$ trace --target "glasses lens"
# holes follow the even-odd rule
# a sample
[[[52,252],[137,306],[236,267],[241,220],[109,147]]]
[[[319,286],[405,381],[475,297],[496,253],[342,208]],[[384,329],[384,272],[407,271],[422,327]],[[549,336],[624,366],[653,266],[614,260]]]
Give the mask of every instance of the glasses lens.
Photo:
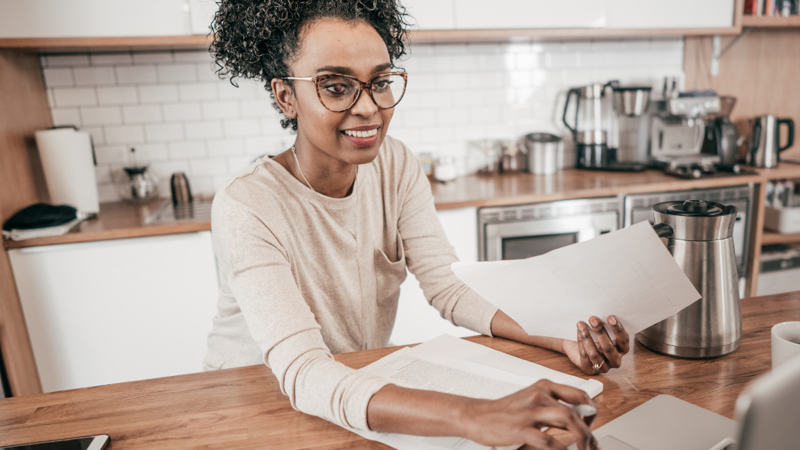
[[[356,81],[345,77],[337,76],[331,76],[325,78],[319,82],[318,89],[322,103],[329,109],[336,111],[342,111],[347,109],[353,104],[355,97],[359,91],[359,87]]]
[[[392,108],[402,99],[406,86],[406,81],[402,74],[384,74],[372,81],[372,91],[373,97],[377,105],[383,108]]]

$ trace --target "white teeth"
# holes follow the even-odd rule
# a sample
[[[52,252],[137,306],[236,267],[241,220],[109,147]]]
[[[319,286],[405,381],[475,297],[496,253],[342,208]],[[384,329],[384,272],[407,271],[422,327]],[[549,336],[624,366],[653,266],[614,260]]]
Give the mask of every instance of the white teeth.
[[[344,133],[350,136],[356,137],[363,138],[371,137],[376,135],[378,128],[366,131],[357,131],[345,130]]]

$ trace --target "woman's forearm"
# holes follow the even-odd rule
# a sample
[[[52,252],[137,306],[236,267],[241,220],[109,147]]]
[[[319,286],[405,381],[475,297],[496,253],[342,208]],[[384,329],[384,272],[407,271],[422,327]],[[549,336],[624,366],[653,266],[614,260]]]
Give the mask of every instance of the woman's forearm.
[[[529,336],[520,325],[501,310],[498,310],[491,322],[491,330],[493,335],[497,337],[501,337],[530,345],[532,345],[561,353],[565,353],[562,346],[564,339],[540,336]]]
[[[405,388],[390,384],[385,386],[374,395],[368,404],[367,419],[371,430],[426,436],[464,436],[464,424],[467,420],[465,416],[471,403],[479,402],[479,400],[436,392]]]

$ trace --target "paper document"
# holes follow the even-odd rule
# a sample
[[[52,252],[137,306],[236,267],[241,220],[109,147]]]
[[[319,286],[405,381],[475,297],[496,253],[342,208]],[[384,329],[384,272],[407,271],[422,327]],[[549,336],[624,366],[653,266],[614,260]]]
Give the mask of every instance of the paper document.
[[[543,255],[521,260],[453,264],[453,271],[461,280],[485,299],[517,321],[528,334],[576,340],[578,321],[587,321],[593,314],[604,320],[612,314],[619,318],[631,337],[636,333],[675,314],[701,298],[699,294],[665,247],[649,223],[643,222],[582,242],[557,249]]]
[[[542,378],[582,389],[592,398],[602,392],[603,384],[594,379],[586,380],[559,372],[491,349],[487,347],[447,335],[442,336],[413,348],[406,347],[383,358],[359,370],[385,376],[398,385],[411,388],[422,389],[484,399],[497,399],[511,394],[531,385]],[[443,449],[478,450],[489,448],[463,438],[453,437],[423,437],[389,433],[355,431],[367,439],[378,441],[400,450],[412,449],[435,450]],[[516,449],[518,445],[503,448]]]

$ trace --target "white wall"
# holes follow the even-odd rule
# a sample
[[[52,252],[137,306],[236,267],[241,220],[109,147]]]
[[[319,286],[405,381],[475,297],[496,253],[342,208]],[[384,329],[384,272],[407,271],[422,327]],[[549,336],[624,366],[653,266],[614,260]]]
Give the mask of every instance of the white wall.
[[[162,195],[168,195],[167,182],[171,173],[180,170],[188,174],[194,192],[212,194],[227,178],[259,155],[279,152],[289,147],[293,137],[281,128],[264,89],[256,83],[240,80],[238,89],[215,76],[209,55],[204,51],[101,53],[42,56],[42,65],[54,124],[73,124],[92,133],[98,156],[98,180],[101,202],[118,199],[111,183],[111,172],[126,164],[130,147],[137,148],[137,163],[148,163],[162,181]],[[413,45],[410,58],[398,64],[409,72],[409,91],[397,109],[388,133],[404,141],[415,152],[429,151],[437,155],[452,155],[463,160],[467,140],[485,138],[515,138],[533,131],[552,132],[569,137],[560,121],[564,93],[570,87],[618,78],[622,83],[657,84],[663,76],[683,77],[683,39],[570,41],[533,43],[492,44]],[[629,134],[622,133],[622,157],[631,144]],[[567,163],[572,161],[571,147],[567,144]]]

